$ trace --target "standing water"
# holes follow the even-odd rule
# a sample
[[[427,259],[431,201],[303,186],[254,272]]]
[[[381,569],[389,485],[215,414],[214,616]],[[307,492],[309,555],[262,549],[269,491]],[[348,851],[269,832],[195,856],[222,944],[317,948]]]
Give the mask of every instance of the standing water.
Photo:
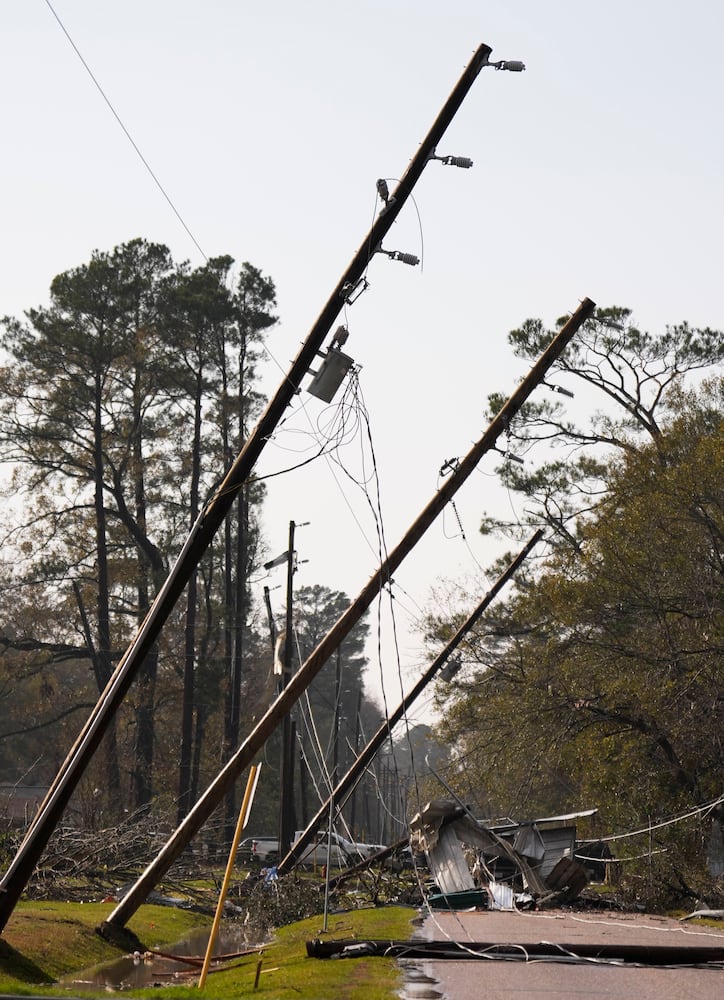
[[[176,944],[143,953],[136,952],[62,979],[62,984],[76,989],[99,990],[124,990],[166,985],[195,977],[200,974],[209,936],[207,928],[193,933]],[[231,958],[252,952],[263,946],[248,941],[245,926],[230,924],[221,930],[216,943],[211,969],[220,957]]]

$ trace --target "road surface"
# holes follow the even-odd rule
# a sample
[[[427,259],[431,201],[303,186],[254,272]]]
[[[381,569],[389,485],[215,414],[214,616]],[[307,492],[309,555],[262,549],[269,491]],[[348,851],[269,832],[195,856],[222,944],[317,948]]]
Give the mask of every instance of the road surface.
[[[448,1000],[569,1000],[573,998],[617,1000],[683,1000],[724,997],[724,968],[632,967],[630,963],[602,964],[595,960],[577,961],[524,960],[516,961],[473,959],[469,960],[400,960],[407,976],[406,1000],[444,997]],[[523,946],[544,942],[569,945],[574,953],[577,945],[634,945],[677,948],[714,947],[724,949],[724,931],[668,918],[636,914],[549,911],[517,913],[494,911],[456,912],[436,911],[425,919],[417,937],[437,941],[511,943]]]

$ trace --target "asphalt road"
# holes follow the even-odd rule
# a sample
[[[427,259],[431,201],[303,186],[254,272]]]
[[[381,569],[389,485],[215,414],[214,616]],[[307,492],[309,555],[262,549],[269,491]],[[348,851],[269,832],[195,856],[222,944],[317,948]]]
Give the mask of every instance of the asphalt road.
[[[724,998],[724,968],[638,967],[629,963],[603,964],[595,960],[575,961],[526,960],[514,961],[480,959],[430,961],[426,960],[400,960],[407,977],[406,1000],[444,997],[450,1000],[509,1000],[572,998],[619,1000],[679,1000]],[[676,948],[716,947],[724,949],[724,931],[661,917],[636,914],[582,913],[551,911],[516,913],[485,911],[451,913],[440,911],[426,918],[417,937],[435,941],[484,942],[521,945],[520,954],[524,957],[523,946],[546,942],[567,946],[575,954],[576,946],[605,945],[633,945]]]

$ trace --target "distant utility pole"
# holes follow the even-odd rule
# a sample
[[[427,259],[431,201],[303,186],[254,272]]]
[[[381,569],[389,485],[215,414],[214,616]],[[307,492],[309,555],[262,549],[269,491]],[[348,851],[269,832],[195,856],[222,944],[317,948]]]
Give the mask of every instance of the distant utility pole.
[[[333,742],[332,750],[333,754],[332,771],[332,782],[338,781],[339,753],[340,715],[341,683],[341,644],[337,648],[336,652],[335,675],[334,709],[333,722],[333,732],[332,736]]]
[[[289,851],[296,821],[294,802],[294,759],[293,730],[291,712],[283,719],[280,758],[279,844],[279,856],[283,857]],[[296,566],[296,560],[294,548],[295,538],[295,523],[292,519],[289,524],[289,532],[287,560],[286,619],[283,664],[280,685],[280,693],[284,692],[292,676],[292,659],[294,622],[293,613],[293,577]]]
[[[297,557],[295,549],[295,523],[292,519],[289,523],[288,547],[286,552],[264,564],[264,569],[268,571],[285,564],[287,569],[285,627],[282,641],[278,642],[268,587],[264,587],[264,596],[267,609],[274,660],[274,670],[279,676],[277,695],[282,695],[292,675],[293,634],[294,630],[293,599],[293,577],[297,567]],[[289,714],[283,721],[281,742],[279,754],[279,775],[278,844],[280,852],[286,853],[290,847],[296,823],[294,783],[294,760],[295,726]]]

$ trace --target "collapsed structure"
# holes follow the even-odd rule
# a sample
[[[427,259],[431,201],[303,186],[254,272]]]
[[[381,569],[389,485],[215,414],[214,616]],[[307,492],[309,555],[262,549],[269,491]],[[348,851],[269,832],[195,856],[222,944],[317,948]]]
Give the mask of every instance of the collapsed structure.
[[[410,845],[413,850],[426,855],[436,889],[427,900],[433,908],[459,908],[475,906],[489,906],[494,909],[509,909],[516,905],[553,905],[576,898],[589,881],[585,866],[575,859],[576,827],[569,824],[572,819],[593,814],[594,810],[520,823],[507,823],[488,826],[475,819],[464,806],[450,799],[436,799],[426,804],[410,823]]]

